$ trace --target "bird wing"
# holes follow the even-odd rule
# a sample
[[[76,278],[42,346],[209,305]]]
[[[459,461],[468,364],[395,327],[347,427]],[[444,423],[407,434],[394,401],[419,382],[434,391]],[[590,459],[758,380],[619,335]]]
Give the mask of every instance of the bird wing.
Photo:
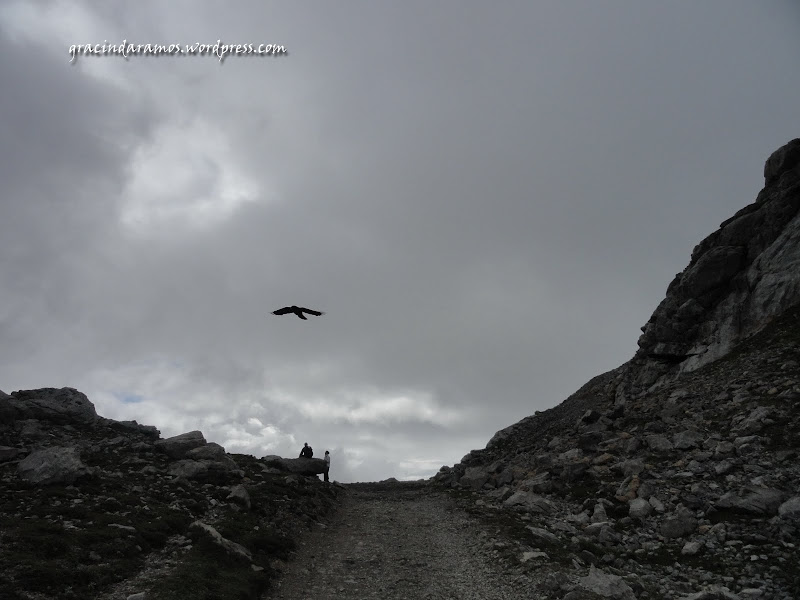
[[[278,315],[282,315],[293,312],[293,311],[292,307],[285,307],[272,312],[274,313],[271,314]]]
[[[310,309],[301,307],[299,310],[302,312],[308,313],[315,316],[320,316],[326,313],[318,311],[317,311]]]

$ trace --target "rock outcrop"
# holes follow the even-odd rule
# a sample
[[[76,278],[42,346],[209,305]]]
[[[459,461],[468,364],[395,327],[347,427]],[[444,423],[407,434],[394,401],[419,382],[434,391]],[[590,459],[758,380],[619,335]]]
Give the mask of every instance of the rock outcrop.
[[[672,281],[665,297],[643,329],[629,383],[638,391],[681,372],[692,371],[727,354],[737,343],[760,330],[774,318],[800,302],[800,139],[795,139],[771,155],[764,168],[765,186],[752,204],[736,213],[694,249],[689,266]]]
[[[97,598],[105,600],[185,597],[186,589],[205,590],[219,598],[259,597],[285,563],[299,535],[318,522],[336,505],[341,486],[324,484],[316,477],[280,472],[252,456],[227,454],[222,446],[207,441],[199,430],[161,440],[156,427],[99,417],[87,397],[74,389],[46,389],[0,394],[0,598],[12,600],[35,598]]]
[[[765,186],[754,204],[738,212],[695,248],[689,266],[669,285],[667,295],[644,328],[633,360],[593,379],[559,405],[526,418],[496,433],[484,449],[471,451],[456,465],[442,467],[433,483],[472,494],[474,504],[494,515],[504,511],[527,531],[517,549],[519,563],[537,565],[525,557],[545,555],[552,582],[539,590],[540,597],[554,600],[603,597],[764,599],[791,600],[800,597],[800,576],[791,565],[800,564],[800,286],[800,138],[773,153],[765,165]],[[569,549],[561,564],[557,548]]]

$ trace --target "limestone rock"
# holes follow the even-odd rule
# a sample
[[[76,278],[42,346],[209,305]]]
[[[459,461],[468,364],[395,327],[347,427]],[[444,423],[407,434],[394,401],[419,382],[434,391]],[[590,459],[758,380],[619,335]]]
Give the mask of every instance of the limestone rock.
[[[51,447],[33,452],[18,464],[18,475],[24,480],[37,485],[44,485],[63,482],[73,483],[81,477],[92,474],[92,470],[87,467],[80,459],[80,455],[78,449],[74,447]]]
[[[481,467],[467,467],[463,476],[459,479],[459,483],[464,486],[474,490],[478,490],[482,488],[485,483],[489,480],[489,474],[485,468]]]
[[[800,496],[795,496],[784,502],[779,506],[778,513],[782,519],[800,521]]]
[[[629,501],[629,515],[631,518],[644,519],[648,517],[652,512],[653,508],[648,501],[642,498],[637,498]]]
[[[211,442],[204,445],[193,448],[187,451],[185,455],[186,459],[199,460],[218,460],[223,459],[226,455],[225,449],[218,444]]]
[[[504,506],[508,507],[521,506],[533,512],[548,514],[553,510],[552,504],[544,497],[528,492],[519,490],[515,493],[504,502]]]
[[[246,562],[252,562],[252,554],[243,546],[225,538],[212,526],[200,521],[196,521],[191,524],[190,528],[208,537],[216,544],[222,548],[230,555]]]
[[[700,446],[704,440],[704,436],[698,432],[693,430],[686,430],[674,435],[672,441],[675,448],[681,450],[686,450],[696,448]]]
[[[578,586],[585,590],[596,594],[604,598],[611,598],[615,600],[636,600],[636,597],[631,587],[619,576],[607,573],[601,570],[596,568],[592,565],[588,575],[578,580]]]
[[[190,450],[206,445],[206,441],[202,433],[196,430],[168,438],[155,441],[155,447],[166,454],[171,458],[176,459],[183,459]]]
[[[757,515],[776,515],[785,497],[785,493],[776,489],[758,488],[748,486],[739,490],[728,492],[721,497],[716,503],[716,508],[730,509],[736,512],[756,514]]]
[[[0,397],[0,404],[4,404],[6,408],[5,412],[11,413],[16,420],[29,419],[37,419],[62,423],[92,424],[99,419],[94,406],[84,394],[72,388],[46,388],[13,392],[10,396]]]
[[[674,514],[662,520],[660,529],[665,538],[674,538],[683,537],[693,532],[697,529],[698,523],[696,518],[689,510],[684,507],[680,506]]]
[[[242,485],[232,486],[230,494],[225,498],[232,501],[248,510],[251,508],[251,501],[250,496],[246,488]]]
[[[694,370],[728,353],[737,342],[760,330],[773,318],[800,302],[800,195],[797,190],[800,179],[799,139],[795,139],[772,154],[765,164],[765,186],[753,204],[741,210],[695,248],[689,266],[669,284],[666,296],[643,329],[636,358],[637,367],[630,380],[634,385],[645,386],[683,372]]]
[[[312,459],[302,458],[291,459],[273,455],[269,455],[262,458],[266,465],[281,470],[279,471],[306,476],[311,476],[324,473],[326,464],[323,459],[311,458]]]

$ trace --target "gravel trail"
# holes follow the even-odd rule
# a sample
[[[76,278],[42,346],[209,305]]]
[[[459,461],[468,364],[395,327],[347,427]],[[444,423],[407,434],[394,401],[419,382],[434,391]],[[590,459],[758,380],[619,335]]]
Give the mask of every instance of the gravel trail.
[[[529,579],[504,571],[501,563],[489,556],[480,524],[455,506],[443,493],[420,485],[398,484],[391,486],[379,484],[348,485],[349,490],[331,523],[324,527],[317,525],[298,545],[297,555],[288,564],[279,586],[266,595],[263,599],[303,600],[352,599],[494,600],[532,598]]]

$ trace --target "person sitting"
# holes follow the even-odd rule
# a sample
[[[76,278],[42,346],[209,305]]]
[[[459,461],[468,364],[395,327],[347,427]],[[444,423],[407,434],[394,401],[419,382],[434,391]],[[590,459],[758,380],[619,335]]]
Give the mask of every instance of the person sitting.
[[[305,442],[303,448],[300,453],[300,458],[312,458],[313,456],[313,449],[309,446],[307,442]]]

